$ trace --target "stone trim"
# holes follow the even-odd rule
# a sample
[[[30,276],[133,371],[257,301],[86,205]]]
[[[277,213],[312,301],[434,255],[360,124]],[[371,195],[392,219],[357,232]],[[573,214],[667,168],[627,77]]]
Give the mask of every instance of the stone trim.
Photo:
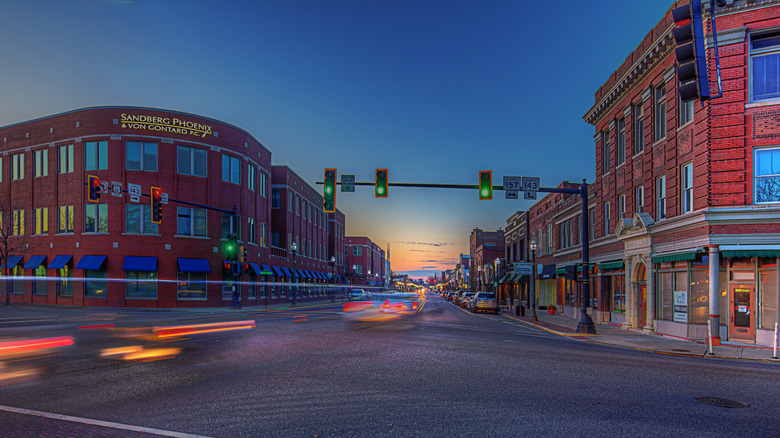
[[[718,45],[723,46],[744,43],[746,40],[748,27],[741,27],[732,29],[717,32],[718,34]],[[714,47],[714,43],[711,32],[706,35],[705,48],[710,48]]]

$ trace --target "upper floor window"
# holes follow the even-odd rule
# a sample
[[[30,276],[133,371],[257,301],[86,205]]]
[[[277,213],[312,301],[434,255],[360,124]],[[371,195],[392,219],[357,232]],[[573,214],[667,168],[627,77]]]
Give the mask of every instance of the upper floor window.
[[[754,193],[755,203],[767,203],[780,202],[780,148],[766,148],[755,150]]]
[[[268,245],[267,228],[267,224],[261,221],[260,226],[259,239],[258,244],[265,247]]]
[[[666,176],[662,176],[657,179],[656,186],[657,197],[656,202],[656,220],[666,219]]]
[[[683,166],[681,172],[682,207],[681,213],[685,213],[693,211],[693,167],[692,162]]]
[[[551,254],[553,251],[552,227],[552,224],[547,224],[546,236],[547,250],[547,254]]]
[[[780,98],[780,33],[776,33],[761,35],[751,35],[750,40],[750,101],[755,102],[765,100]]]
[[[238,158],[223,154],[222,157],[222,180],[226,182],[230,182],[236,184],[240,184],[240,162]]]
[[[602,131],[602,138],[603,160],[603,174],[609,173],[610,168],[610,156],[609,135],[609,131]]]
[[[624,217],[625,215],[626,199],[626,195],[621,193],[618,197],[618,214],[617,219],[618,221]]]
[[[635,212],[638,213],[643,213],[644,203],[644,187],[640,185],[635,188],[635,201],[636,205]]]
[[[12,234],[15,236],[21,236],[25,234],[24,225],[25,219],[24,221],[25,211],[22,209],[18,210],[13,210],[12,218],[13,220]]]
[[[84,156],[85,170],[106,170],[108,165],[108,142],[104,140],[105,141],[90,141],[84,143]]]
[[[248,164],[248,169],[247,184],[249,189],[253,191],[256,191],[256,175],[257,171],[255,167],[251,164]]]
[[[73,233],[74,229],[74,205],[65,205],[63,206],[58,206],[58,233]]]
[[[97,204],[91,203],[86,205],[85,205],[84,228],[84,233],[108,233],[108,204]]]
[[[60,174],[69,173],[74,171],[74,158],[73,145],[63,145],[58,148],[59,155],[58,164]]]
[[[43,177],[48,175],[48,149],[34,150],[35,168],[34,177]]]
[[[178,174],[205,177],[207,176],[207,151],[203,149],[184,146],[177,146],[177,170]]]
[[[606,235],[610,234],[610,204],[609,202],[605,202],[604,207],[604,224],[605,226],[604,230],[604,234]]]
[[[158,224],[151,222],[151,206],[147,204],[133,204],[129,203],[125,205],[125,227],[126,233],[151,234],[158,234]]]
[[[158,171],[158,143],[130,141],[126,141],[126,170]]]
[[[634,154],[636,154],[643,151],[644,147],[644,129],[643,110],[643,106],[641,102],[639,104],[635,105],[633,110],[634,118],[633,126],[634,142]]]
[[[288,191],[288,207],[290,212],[293,212],[294,210],[294,205],[293,207],[294,201],[293,203],[294,197],[292,191]]]
[[[184,207],[177,207],[177,235],[182,236],[194,236],[207,237],[207,210],[203,209]]]
[[[34,235],[39,235],[48,234],[48,207],[43,207],[41,208],[35,208],[34,225]]]
[[[689,122],[693,120],[694,116],[694,99],[689,100],[685,101],[680,100],[680,114],[679,118],[680,120],[679,125],[682,126]]]
[[[241,241],[240,219],[240,215],[235,215],[235,221],[233,220],[234,216],[228,213],[223,213],[222,218],[222,238],[226,238],[230,234],[234,234],[237,240]]]
[[[19,180],[24,179],[24,153],[20,153],[22,154],[17,154],[12,156],[12,180]]]
[[[588,222],[589,231],[588,229],[589,235],[589,240],[591,241],[595,239],[595,209],[590,209],[588,212],[588,218],[589,224]]]
[[[254,218],[248,218],[248,243],[256,244],[257,242],[257,231],[256,222]]]
[[[617,123],[617,163],[618,165],[622,164],[625,160],[626,153],[625,136],[625,118],[620,118]]]
[[[666,137],[666,99],[665,84],[661,84],[660,86],[654,89],[654,124],[655,128],[654,135],[654,140],[657,141]]]
[[[357,256],[362,255],[362,247],[358,246],[354,246],[353,249],[353,255]]]
[[[267,195],[267,176],[264,172],[260,171],[259,174],[259,185],[258,192],[261,196],[266,197]]]
[[[272,209],[276,209],[280,208],[280,190],[281,189],[275,188],[273,189],[272,190]],[[261,173],[262,176],[266,175]]]

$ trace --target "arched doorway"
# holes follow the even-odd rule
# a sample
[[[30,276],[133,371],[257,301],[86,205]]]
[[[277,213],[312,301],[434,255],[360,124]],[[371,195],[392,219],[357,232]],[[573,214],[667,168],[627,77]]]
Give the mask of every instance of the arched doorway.
[[[637,298],[636,302],[638,305],[639,315],[639,327],[645,327],[646,323],[647,307],[647,289],[646,285],[647,275],[645,265],[640,259],[635,268],[633,282],[635,286],[634,290],[637,292]]]

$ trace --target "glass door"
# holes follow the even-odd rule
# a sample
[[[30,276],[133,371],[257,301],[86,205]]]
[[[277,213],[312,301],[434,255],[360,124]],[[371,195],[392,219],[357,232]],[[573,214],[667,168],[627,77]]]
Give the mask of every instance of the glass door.
[[[752,285],[736,285],[731,287],[730,292],[730,309],[729,338],[733,340],[748,341],[755,341],[755,287]]]

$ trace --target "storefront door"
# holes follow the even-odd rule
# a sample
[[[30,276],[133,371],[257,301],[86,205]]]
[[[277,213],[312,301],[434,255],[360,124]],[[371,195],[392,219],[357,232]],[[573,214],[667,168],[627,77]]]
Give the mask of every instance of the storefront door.
[[[645,327],[646,323],[647,294],[646,284],[640,284],[640,307],[639,305],[640,314],[639,318],[640,322],[640,328]]]
[[[755,341],[755,287],[751,285],[736,285],[731,287],[730,292],[730,310],[729,339],[747,341]]]

